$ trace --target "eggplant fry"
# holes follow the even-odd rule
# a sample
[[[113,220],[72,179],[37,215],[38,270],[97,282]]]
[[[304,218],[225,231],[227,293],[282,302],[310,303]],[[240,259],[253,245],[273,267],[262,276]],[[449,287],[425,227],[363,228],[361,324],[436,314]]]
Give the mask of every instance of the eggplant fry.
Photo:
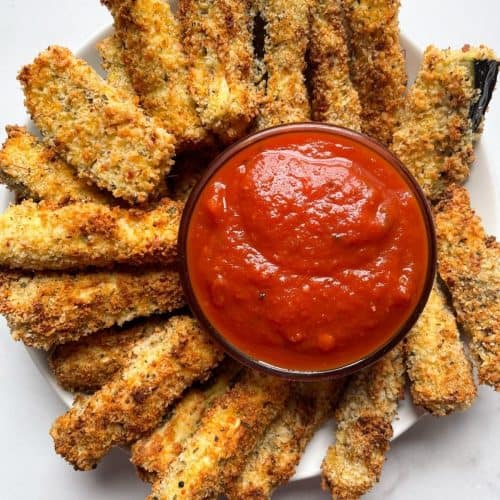
[[[97,463],[113,446],[129,444],[157,426],[171,403],[188,387],[195,381],[208,379],[211,369],[222,359],[222,354],[211,342],[208,336],[193,319],[186,316],[180,316],[166,320],[153,321],[148,327],[154,331],[136,343],[130,353],[125,367],[98,391],[57,419],[53,425],[50,434],[54,440],[55,450],[78,470],[91,470]]]
[[[361,107],[358,94],[354,88],[350,78],[349,61],[349,50],[347,44],[347,37],[344,22],[341,0],[313,0],[310,46],[310,57],[312,65],[312,110],[313,120],[325,122],[361,131]]]
[[[181,43],[180,25],[171,10],[169,3],[163,0],[101,0],[112,14],[115,22],[116,36],[120,39],[122,47],[122,57],[135,91],[139,95],[142,106],[164,128],[176,136],[178,148],[191,147],[207,140],[207,134],[197,113],[195,102],[191,96],[188,88],[189,72],[188,60]]]
[[[257,124],[259,129],[286,123],[309,121],[311,114],[305,80],[306,56],[310,31],[310,0],[257,0],[260,15],[265,23],[264,61],[267,77],[265,98],[260,113]]]
[[[255,371],[246,371],[236,385],[217,399],[209,410],[205,413],[197,430],[186,442],[183,451],[171,464],[167,473],[159,478],[154,484],[149,500],[192,499],[214,498],[225,490],[241,474],[246,458],[283,405],[289,393],[289,384],[278,378],[265,375]]]
[[[120,41],[116,34],[107,37],[98,43],[96,47],[101,57],[103,69],[106,71],[106,80],[108,84],[115,88],[123,91],[135,104],[139,104],[139,99],[133,87],[126,68],[123,62],[122,49]]]
[[[470,339],[470,350],[477,365],[480,383],[491,385],[496,391],[500,391],[500,246],[494,238],[486,235],[479,218],[472,209],[467,191],[462,187],[455,185],[450,187],[436,209],[435,219],[438,247],[438,259],[439,273],[449,289],[459,322]]]
[[[111,192],[114,196],[132,203],[146,202],[163,182],[171,163],[174,152],[174,137],[159,127],[137,107],[124,97],[123,92],[106,83],[86,62],[76,57],[67,49],[53,45],[38,56],[32,64],[24,67],[18,77],[24,88],[26,106],[33,120],[51,147],[65,160],[76,168],[79,176]]]
[[[20,197],[36,201],[45,200],[60,204],[88,201],[105,204],[111,202],[112,197],[100,191],[83,180],[78,178],[73,168],[57,157],[54,151],[47,147],[23,127],[13,126],[7,126],[6,129],[8,137],[0,151],[0,182],[4,183]]]
[[[80,269],[91,266],[102,267],[110,266],[116,263],[137,265],[150,263],[159,264],[168,264],[176,259],[177,236],[182,207],[182,204],[165,198],[155,208],[148,210],[131,210],[92,203],[76,203],[61,207],[44,202],[38,204],[28,201],[10,207],[0,215],[0,266],[17,269],[36,270],[51,270]]]
[[[198,429],[203,415],[212,405],[216,399],[226,392],[241,369],[241,365],[229,362],[224,362],[217,370],[218,374],[206,383],[206,387],[190,389],[177,404],[166,422],[151,434],[137,441],[132,447],[132,454],[131,461],[137,467],[140,477],[146,481],[153,483],[161,476],[166,474],[170,465],[182,451],[186,441]]]
[[[26,345],[46,350],[57,344],[69,342],[106,328],[122,324],[135,318],[169,312],[185,305],[178,273],[171,269],[153,270],[142,269],[129,271],[123,270],[69,274],[51,273],[38,273],[34,275],[26,275],[10,272],[0,272],[0,313],[5,315],[14,339],[23,341]]]
[[[404,344],[405,348],[407,372],[410,380],[410,388],[413,402],[436,416],[444,416],[458,410],[464,410],[471,406],[477,394],[471,364],[466,356],[454,315],[447,305],[446,300],[437,283],[435,283],[427,304],[417,322],[407,336]]]
[[[399,38],[398,14],[400,5],[400,0],[343,0],[349,35],[351,50],[351,76],[354,86],[357,90],[361,104],[362,131],[387,145],[391,143],[393,132],[398,122],[398,114],[403,106],[407,80],[404,57]]]
[[[269,499],[276,488],[286,483],[293,475],[306,446],[316,431],[332,413],[344,384],[344,380],[314,383],[304,383],[297,386],[281,411],[266,431],[263,437],[248,458],[242,473],[226,493],[230,500],[247,499]]]
[[[337,422],[336,441],[329,449],[322,465],[323,486],[329,488],[334,498],[345,499],[357,498],[364,494],[379,480],[390,440],[393,434],[392,421],[396,414],[399,400],[402,399],[405,383],[403,353],[402,345],[398,345],[382,359],[372,366],[360,372],[350,381],[335,413]]]
[[[212,131],[225,143],[230,143],[241,137],[256,116],[260,99],[256,84],[257,70],[252,43],[253,17],[249,0],[212,0],[208,2],[201,0],[179,0],[180,19],[183,32],[183,43],[191,65],[189,86],[197,104],[203,124]]]
[[[461,50],[440,50],[430,45],[425,51],[424,58],[415,82],[409,91],[401,117],[401,124],[394,133],[392,150],[411,171],[418,181],[429,199],[438,200],[449,183],[462,183],[468,178],[470,167],[474,160],[474,142],[480,137],[484,115],[495,84],[498,67],[493,51],[483,46],[476,48],[466,46]],[[487,77],[476,68],[488,67]]]
[[[151,328],[147,328],[147,322],[123,329],[114,328],[100,331],[76,341],[56,346],[49,354],[48,360],[49,366],[58,382],[67,391],[91,393],[99,389],[112,378],[114,374],[124,367],[129,353],[136,342],[152,332]]]

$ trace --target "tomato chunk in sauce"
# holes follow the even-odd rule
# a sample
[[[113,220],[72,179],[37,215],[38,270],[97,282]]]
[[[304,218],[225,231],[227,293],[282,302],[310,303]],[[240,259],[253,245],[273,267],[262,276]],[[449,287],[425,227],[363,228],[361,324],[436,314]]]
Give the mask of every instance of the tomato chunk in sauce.
[[[189,223],[187,238],[187,262],[191,284],[202,311],[216,330],[238,349],[255,358],[283,368],[298,370],[325,370],[348,364],[368,355],[388,341],[410,316],[421,296],[428,267],[428,239],[424,217],[414,192],[400,172],[370,148],[348,138],[327,133],[298,131],[265,138],[236,153],[211,177],[198,198]]]

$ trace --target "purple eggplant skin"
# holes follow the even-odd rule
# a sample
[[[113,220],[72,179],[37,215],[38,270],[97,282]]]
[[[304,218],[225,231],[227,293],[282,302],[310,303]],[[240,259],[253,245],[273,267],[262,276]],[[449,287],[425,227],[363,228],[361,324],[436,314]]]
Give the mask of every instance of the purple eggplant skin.
[[[474,84],[475,88],[480,90],[479,97],[471,106],[469,115],[472,122],[472,126],[473,132],[477,132],[480,127],[494,90],[500,65],[499,61],[491,60],[473,60]]]

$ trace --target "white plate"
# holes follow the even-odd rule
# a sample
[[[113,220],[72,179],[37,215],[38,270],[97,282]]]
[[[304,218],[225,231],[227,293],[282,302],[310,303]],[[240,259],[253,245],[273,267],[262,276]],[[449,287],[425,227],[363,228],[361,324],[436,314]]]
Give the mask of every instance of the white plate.
[[[474,206],[479,214],[483,217],[486,227],[497,233],[498,221],[497,199],[492,167],[487,160],[486,150],[488,145],[482,142],[477,148],[477,157],[481,167],[474,169],[468,185]],[[321,462],[333,438],[333,428],[331,422],[319,430],[308,446],[292,481],[308,478],[319,475]],[[417,422],[424,413],[421,409],[414,407],[408,393],[398,408],[398,415],[394,423],[394,439],[402,434]],[[31,348],[27,348],[32,359],[42,374],[67,406],[71,406],[73,398],[72,394],[59,387],[48,367],[46,353]],[[112,32],[112,27],[101,31],[76,53],[86,60],[101,73],[98,54],[95,48],[96,43]],[[410,82],[414,79],[419,66],[422,54],[410,41],[403,36],[402,44],[406,52],[408,74]],[[14,198],[4,187],[0,185],[0,210],[4,209]],[[31,129],[32,122],[28,122]]]

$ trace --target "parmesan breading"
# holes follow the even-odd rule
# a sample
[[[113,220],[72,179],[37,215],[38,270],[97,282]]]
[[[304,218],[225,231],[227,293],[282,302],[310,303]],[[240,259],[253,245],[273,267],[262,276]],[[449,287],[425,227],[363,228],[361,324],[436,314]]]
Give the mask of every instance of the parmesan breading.
[[[54,441],[56,451],[79,470],[90,470],[113,446],[129,444],[157,426],[168,408],[193,381],[206,379],[212,368],[222,359],[222,353],[211,343],[210,339],[192,318],[180,316],[167,320],[157,320],[148,326],[155,331],[135,343],[123,369],[98,391],[70,409],[66,414],[58,418],[53,425],[50,433]]]
[[[500,391],[500,246],[494,237],[487,236],[479,218],[471,208],[468,194],[465,188],[455,185],[449,188],[441,202],[437,205],[435,218],[438,247],[438,259],[439,273],[449,289],[459,322],[470,339],[470,349],[477,365],[480,382],[492,386],[496,391]]]
[[[286,483],[293,475],[307,444],[317,430],[332,413],[343,385],[343,381],[323,382],[298,384],[283,408],[268,428],[260,442],[256,446],[248,458],[242,473],[226,493],[230,500],[249,499],[269,499],[276,488]]]
[[[125,95],[137,104],[139,99],[134,89],[126,68],[123,62],[123,50],[119,39],[115,34],[109,36],[98,43],[96,47],[101,57],[103,69],[106,71],[106,81],[113,87],[122,90]]]
[[[65,162],[56,156],[55,152],[45,145],[23,127],[9,126],[6,129],[8,137],[0,151],[0,182],[4,183],[20,197],[36,201],[45,200],[60,204],[82,201],[91,201],[97,203],[111,203],[112,197],[104,193],[77,176],[75,170]]]
[[[0,266],[30,270],[48,270],[81,269],[89,266],[106,267],[117,263],[138,265],[147,263],[164,264],[173,262],[176,257],[177,238],[182,204],[165,198],[153,208],[148,210],[127,209],[92,203],[76,203],[60,207],[44,202],[36,204],[28,200],[19,205],[13,205],[0,215]]]
[[[75,57],[68,49],[52,45],[38,56],[33,63],[23,68],[18,77],[24,88],[26,106],[33,120],[51,147],[70,164],[76,168],[79,176],[110,192],[116,197],[135,203],[143,202],[150,198],[164,181],[174,153],[174,137],[158,126],[127,98],[121,90],[114,88],[105,81],[84,61]]]
[[[184,306],[184,301],[179,276],[176,271],[168,269],[151,270],[142,269],[138,270],[120,270],[69,274],[51,273],[38,273],[33,276],[6,272],[0,273],[0,313],[5,315],[14,339],[23,341],[26,345],[47,350],[54,345],[74,340],[106,328],[122,324],[135,318],[169,312]]]
[[[237,384],[216,400],[212,406],[203,416],[199,427],[193,435],[187,439],[182,452],[171,464],[166,474],[162,475],[154,484],[149,500],[193,499],[215,498],[227,488],[238,476],[244,466],[245,459],[276,415],[289,394],[289,384],[281,379],[248,370]]]
[[[398,401],[402,399],[405,383],[402,345],[398,345],[388,354],[374,365],[354,375],[340,401],[335,415],[337,422],[336,441],[329,449],[322,465],[323,485],[331,490],[334,499],[351,499],[359,497],[365,493],[379,480],[390,440],[393,434],[392,423],[397,411]]]
[[[266,24],[266,28],[264,48],[264,62],[267,79],[264,102],[261,107],[258,122],[258,128],[265,128],[286,123],[301,122],[310,120],[311,116],[307,90],[305,81],[306,59],[306,54],[310,32],[310,0],[257,0],[257,4],[261,16]]]
[[[391,143],[394,129],[398,122],[398,115],[403,105],[407,79],[404,56],[401,46],[398,21],[399,0],[343,0],[349,35],[349,41],[351,49],[351,78],[360,98],[361,110],[362,131],[387,145]]]
[[[228,0],[180,0],[180,17],[183,33],[183,42],[190,64],[189,86],[197,104],[203,124],[215,133],[225,143],[233,142],[243,135],[257,114],[260,97],[256,84],[257,75],[252,42],[253,19],[251,10],[250,1]]]
[[[172,13],[169,2],[162,0],[101,0],[111,12],[115,21],[116,35],[121,42],[123,60],[134,88],[145,110],[158,121],[163,128],[175,135],[178,142],[178,148],[190,147],[207,139],[207,134],[202,125],[196,109],[195,102],[191,96],[188,88],[189,70],[189,61],[183,49],[179,22]]]
[[[313,0],[310,45],[310,57],[312,65],[312,112],[314,120],[324,122],[357,130],[361,130],[361,107],[358,94],[354,88],[350,78],[349,61],[349,53],[341,0]]]
[[[393,139],[392,150],[408,168],[420,184],[428,198],[436,201],[449,183],[463,183],[469,175],[470,167],[474,160],[474,143],[480,135],[481,127],[474,129],[470,115],[471,107],[480,96],[480,92],[475,88],[473,60],[489,60],[495,58],[493,52],[485,47],[472,48],[467,46],[459,51],[438,49],[430,45],[426,50],[415,82],[409,91],[401,117],[401,124],[395,131]]]
[[[458,410],[464,410],[471,406],[476,396],[476,390],[471,365],[465,354],[454,315],[447,305],[444,295],[436,282],[425,307],[417,322],[406,337],[405,344],[407,372],[410,380],[410,388],[413,402],[436,416],[443,416]]]

